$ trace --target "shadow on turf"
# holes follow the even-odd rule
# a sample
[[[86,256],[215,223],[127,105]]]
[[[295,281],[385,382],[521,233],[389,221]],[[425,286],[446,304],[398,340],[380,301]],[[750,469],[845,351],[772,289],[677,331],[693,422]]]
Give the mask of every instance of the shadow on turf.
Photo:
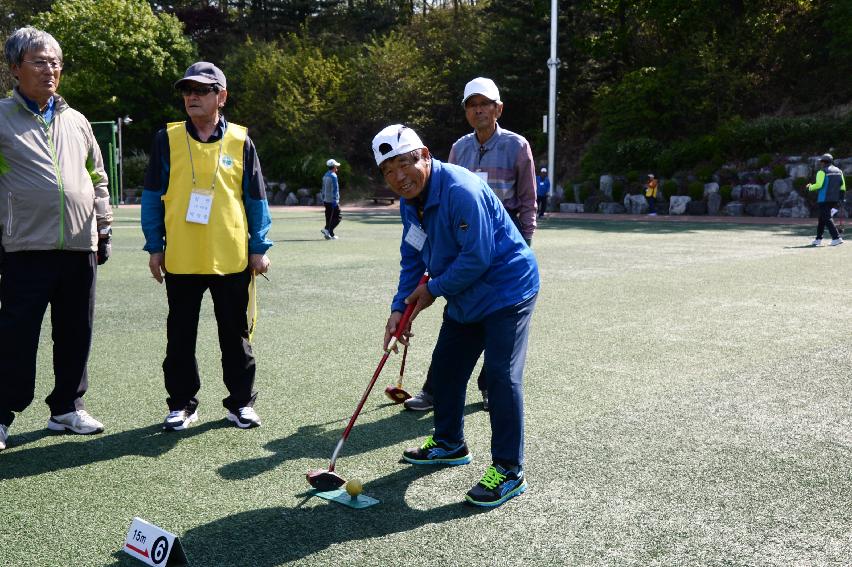
[[[315,468],[325,468],[349,418],[345,418],[334,422],[303,426],[290,436],[272,441],[264,445],[264,449],[273,453],[266,457],[246,460],[230,463],[221,467],[218,472],[226,480],[244,480],[260,475],[277,467],[286,461],[307,458],[314,458],[318,461]],[[357,454],[372,451],[379,448],[413,440],[412,444],[429,434],[433,426],[432,412],[420,412],[404,411],[400,407],[400,411],[386,418],[371,422],[357,422],[341,452],[340,459],[345,459],[347,455]],[[465,416],[481,410],[481,403],[468,403],[465,409]],[[340,423],[339,427],[330,430],[325,428],[332,423]]]
[[[806,238],[813,233],[814,228],[810,225],[768,225],[741,223],[672,221],[647,221],[639,220],[635,221],[564,218],[551,218],[544,221],[539,220],[535,232],[557,231],[581,229],[604,233],[611,233],[676,234],[682,235],[710,230],[717,231],[758,232],[771,236],[799,236]]]
[[[231,515],[191,529],[180,537],[190,565],[251,565],[257,567],[271,567],[302,559],[336,544],[367,540],[413,530],[428,524],[437,524],[486,512],[490,509],[463,505],[463,490],[457,502],[429,509],[413,509],[406,500],[406,490],[410,484],[427,475],[441,472],[443,468],[410,466],[364,485],[367,493],[381,500],[379,505],[359,511],[303,494],[305,500],[298,506],[264,508]],[[116,560],[110,567],[139,565],[122,551],[113,555]],[[407,554],[417,554],[417,540],[412,539],[410,547],[398,549],[399,565],[404,564]],[[350,563],[377,564],[366,556],[349,556]],[[316,502],[315,506],[303,507],[307,501]],[[423,556],[411,555],[417,560]]]
[[[182,439],[201,434],[207,431],[232,426],[228,421],[218,420],[204,423],[181,432],[164,432],[160,423],[114,434],[103,434],[91,436],[74,436],[70,434],[52,433],[42,430],[10,436],[9,450],[0,453],[0,480],[28,477],[61,470],[74,468],[131,455],[147,457],[159,457],[175,447]],[[47,436],[65,436],[71,440],[47,446],[15,449],[24,443],[31,443]]]

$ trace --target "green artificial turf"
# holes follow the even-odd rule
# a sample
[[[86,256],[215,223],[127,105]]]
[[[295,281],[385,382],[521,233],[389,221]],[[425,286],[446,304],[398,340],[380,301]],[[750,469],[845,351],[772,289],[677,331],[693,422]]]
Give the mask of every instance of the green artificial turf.
[[[413,467],[399,462],[401,452],[430,433],[432,415],[399,411],[381,393],[398,376],[400,356],[392,356],[341,454],[337,469],[343,477],[360,479],[379,505],[359,511],[308,496],[307,470],[323,468],[380,359],[383,327],[397,279],[400,226],[395,214],[345,213],[338,242],[321,239],[322,214],[316,209],[275,210],[269,279],[258,282],[260,315],[255,339],[261,428],[242,431],[225,422],[218,346],[209,295],[204,302],[197,354],[203,382],[199,423],[184,432],[165,434],[159,426],[167,411],[161,369],[165,345],[166,291],[149,276],[136,208],[118,209],[112,260],[101,269],[87,408],[107,425],[105,434],[89,437],[48,434],[44,399],[52,384],[49,325],[43,331],[35,402],[12,425],[9,449],[0,454],[0,566],[140,565],[119,551],[134,515],[179,535],[192,566],[359,565],[671,565],[852,565],[852,404],[850,390],[848,285],[852,247],[807,249],[812,227],[545,220],[535,235],[534,249],[541,265],[542,288],[533,322],[525,377],[528,493],[488,512],[462,505],[464,493],[489,465],[489,423],[471,384],[465,429],[475,462],[456,468]],[[417,320],[406,371],[406,388],[417,391],[425,374],[441,316],[441,300]]]

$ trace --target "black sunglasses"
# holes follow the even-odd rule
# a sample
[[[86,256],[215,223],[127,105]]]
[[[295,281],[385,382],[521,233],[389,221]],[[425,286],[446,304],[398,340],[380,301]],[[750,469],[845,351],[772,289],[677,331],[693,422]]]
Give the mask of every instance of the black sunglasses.
[[[218,93],[220,89],[216,86],[182,86],[180,89],[182,96],[190,96],[194,94],[200,96],[205,96],[211,93]]]

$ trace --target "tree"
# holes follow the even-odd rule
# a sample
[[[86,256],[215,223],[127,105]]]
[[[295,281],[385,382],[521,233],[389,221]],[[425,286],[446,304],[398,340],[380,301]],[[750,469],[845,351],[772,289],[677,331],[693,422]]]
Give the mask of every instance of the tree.
[[[194,46],[183,34],[180,22],[169,14],[153,14],[149,4],[143,0],[58,0],[49,11],[38,15],[33,24],[53,34],[62,47],[65,65],[60,91],[70,104],[81,111],[91,120],[112,120],[120,116],[130,115],[134,121],[133,127],[126,130],[128,146],[148,149],[153,133],[167,121],[182,117],[183,113],[177,102],[173,84],[193,61],[195,54]]]

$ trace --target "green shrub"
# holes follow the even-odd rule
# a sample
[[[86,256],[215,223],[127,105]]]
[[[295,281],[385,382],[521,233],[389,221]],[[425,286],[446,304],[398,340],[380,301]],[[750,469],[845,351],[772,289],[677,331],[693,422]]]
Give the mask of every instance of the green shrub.
[[[624,182],[619,179],[616,179],[613,184],[612,193],[612,197],[613,201],[618,203],[623,202],[624,195],[625,191],[625,186]]]
[[[720,186],[720,195],[722,199],[722,202],[726,203],[731,201],[732,196],[733,186],[729,184],[725,184]]]
[[[772,162],[773,158],[771,154],[767,153],[762,153],[757,159],[757,166],[761,168],[768,166]]]
[[[695,169],[695,175],[697,179],[703,182],[710,182],[712,179],[716,169],[712,163],[705,161],[698,164]]]
[[[773,166],[771,171],[773,179],[783,179],[788,176],[786,168],[781,164],[777,164]]]
[[[794,189],[801,193],[805,188],[808,183],[808,179],[799,177],[793,180],[793,185]]]
[[[139,150],[133,150],[132,154],[123,157],[124,177],[124,186],[128,188],[143,187],[145,172],[150,158],[146,152]]]
[[[704,194],[704,184],[699,181],[693,181],[688,184],[687,191],[690,198],[694,201],[699,201],[703,200]]]
[[[635,170],[631,170],[627,172],[626,177],[628,183],[637,183],[639,180],[640,175],[639,171]]]
[[[659,193],[658,198],[662,199],[663,198],[670,197],[677,194],[679,188],[678,184],[675,180],[671,179],[667,179],[660,184],[659,189]]]
[[[581,183],[578,192],[579,203],[584,203],[592,195],[594,191],[594,187],[593,182],[587,181]]]

